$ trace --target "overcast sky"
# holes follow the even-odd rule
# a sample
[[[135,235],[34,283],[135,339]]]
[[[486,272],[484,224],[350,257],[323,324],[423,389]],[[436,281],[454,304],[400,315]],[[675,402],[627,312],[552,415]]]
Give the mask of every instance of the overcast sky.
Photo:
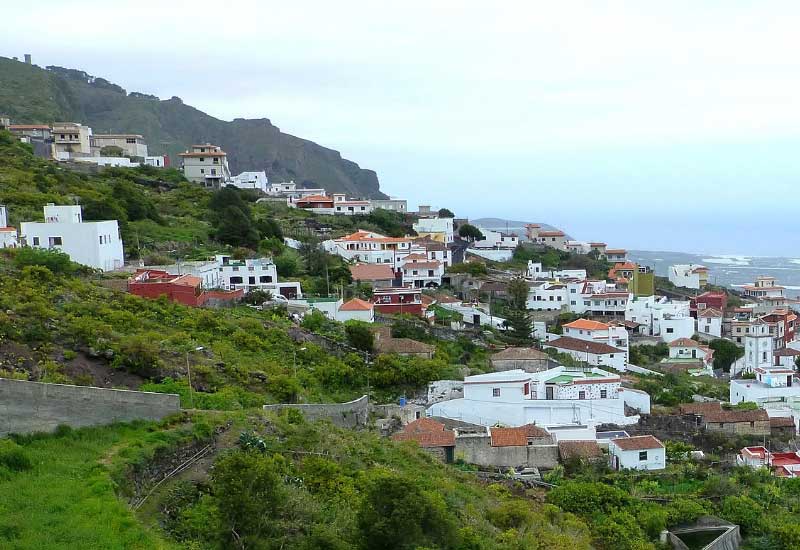
[[[79,68],[133,90],[168,98],[173,95],[221,119],[267,117],[284,131],[341,151],[344,156],[378,172],[384,192],[409,199],[409,203],[449,207],[459,215],[475,218],[487,216],[552,223],[578,238],[638,249],[800,257],[800,54],[800,2],[689,1],[551,2],[340,1],[334,2],[147,1],[132,2],[40,0],[36,3],[6,2],[3,7],[0,56],[34,55],[34,63]]]

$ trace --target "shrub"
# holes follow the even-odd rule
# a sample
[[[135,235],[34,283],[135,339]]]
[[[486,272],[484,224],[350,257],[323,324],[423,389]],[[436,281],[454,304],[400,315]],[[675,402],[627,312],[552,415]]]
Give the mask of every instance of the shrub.
[[[17,268],[21,269],[27,266],[39,266],[46,267],[52,274],[71,274],[76,272],[77,268],[77,264],[72,263],[68,255],[60,251],[52,249],[44,249],[23,247],[17,250],[14,259],[14,263]]]
[[[4,467],[13,472],[20,472],[32,469],[32,463],[24,448],[20,446],[16,443],[10,440],[0,440],[0,467]]]

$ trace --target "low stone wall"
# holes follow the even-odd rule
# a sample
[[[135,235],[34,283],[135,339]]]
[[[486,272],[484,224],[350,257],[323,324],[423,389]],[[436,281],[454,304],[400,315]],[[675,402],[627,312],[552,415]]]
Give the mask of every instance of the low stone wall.
[[[75,428],[142,419],[147,420],[156,420],[180,411],[179,395],[54,384],[4,379],[0,379],[0,437],[12,433],[51,432],[59,425],[67,425]]]
[[[366,426],[368,417],[368,403],[367,396],[365,395],[360,398],[346,403],[318,404],[286,404],[264,405],[262,409],[267,410],[278,411],[284,409],[295,409],[301,411],[309,421],[314,421],[320,419],[328,419],[336,425],[340,427],[353,428]]]

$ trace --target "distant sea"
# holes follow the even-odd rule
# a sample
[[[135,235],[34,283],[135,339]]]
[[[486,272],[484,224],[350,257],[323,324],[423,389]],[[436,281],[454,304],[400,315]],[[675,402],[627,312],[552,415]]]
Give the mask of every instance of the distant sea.
[[[775,277],[780,285],[785,287],[785,293],[788,298],[800,299],[800,257],[774,257],[727,255],[695,254],[675,252],[629,250],[629,260],[652,267],[658,276],[667,277],[669,266],[677,264],[700,264],[709,268],[709,282],[716,285],[736,288],[748,284],[752,284],[758,275],[766,275]],[[516,232],[524,241],[525,229],[525,222],[491,218],[483,218],[472,222],[488,229]]]
[[[696,254],[668,252],[629,250],[629,259],[640,264],[651,266],[657,275],[667,277],[669,265],[680,264],[700,264],[709,268],[709,282],[716,285],[736,288],[753,282],[760,275],[774,276],[780,285],[786,287],[785,296],[792,298],[800,298],[800,258],[748,256]]]

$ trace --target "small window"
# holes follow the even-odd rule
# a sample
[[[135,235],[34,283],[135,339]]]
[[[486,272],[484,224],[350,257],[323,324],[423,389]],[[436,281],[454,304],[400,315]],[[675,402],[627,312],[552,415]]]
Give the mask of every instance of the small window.
[[[667,328],[666,331],[666,333],[670,334],[674,333],[674,328]]]
[[[582,400],[586,399],[586,392],[584,391],[579,391],[579,399]]]
[[[525,383],[523,388],[523,392],[526,396],[527,395],[530,393],[530,385],[529,383]]]
[[[270,276],[260,276],[259,278],[259,282],[262,283],[271,283],[272,281],[272,277]]]
[[[642,461],[646,461],[648,458],[648,452],[646,451],[640,451],[639,454],[639,460]]]
[[[494,388],[493,387],[492,392],[493,397],[500,397],[500,388]]]
[[[252,276],[248,278],[248,284],[253,285],[255,284],[256,280],[257,279],[253,276]]]
[[[600,397],[603,399],[607,398],[607,390],[603,389],[604,390],[600,390]]]
[[[35,246],[39,246],[40,242],[40,241],[39,237],[33,237],[33,245]]]

